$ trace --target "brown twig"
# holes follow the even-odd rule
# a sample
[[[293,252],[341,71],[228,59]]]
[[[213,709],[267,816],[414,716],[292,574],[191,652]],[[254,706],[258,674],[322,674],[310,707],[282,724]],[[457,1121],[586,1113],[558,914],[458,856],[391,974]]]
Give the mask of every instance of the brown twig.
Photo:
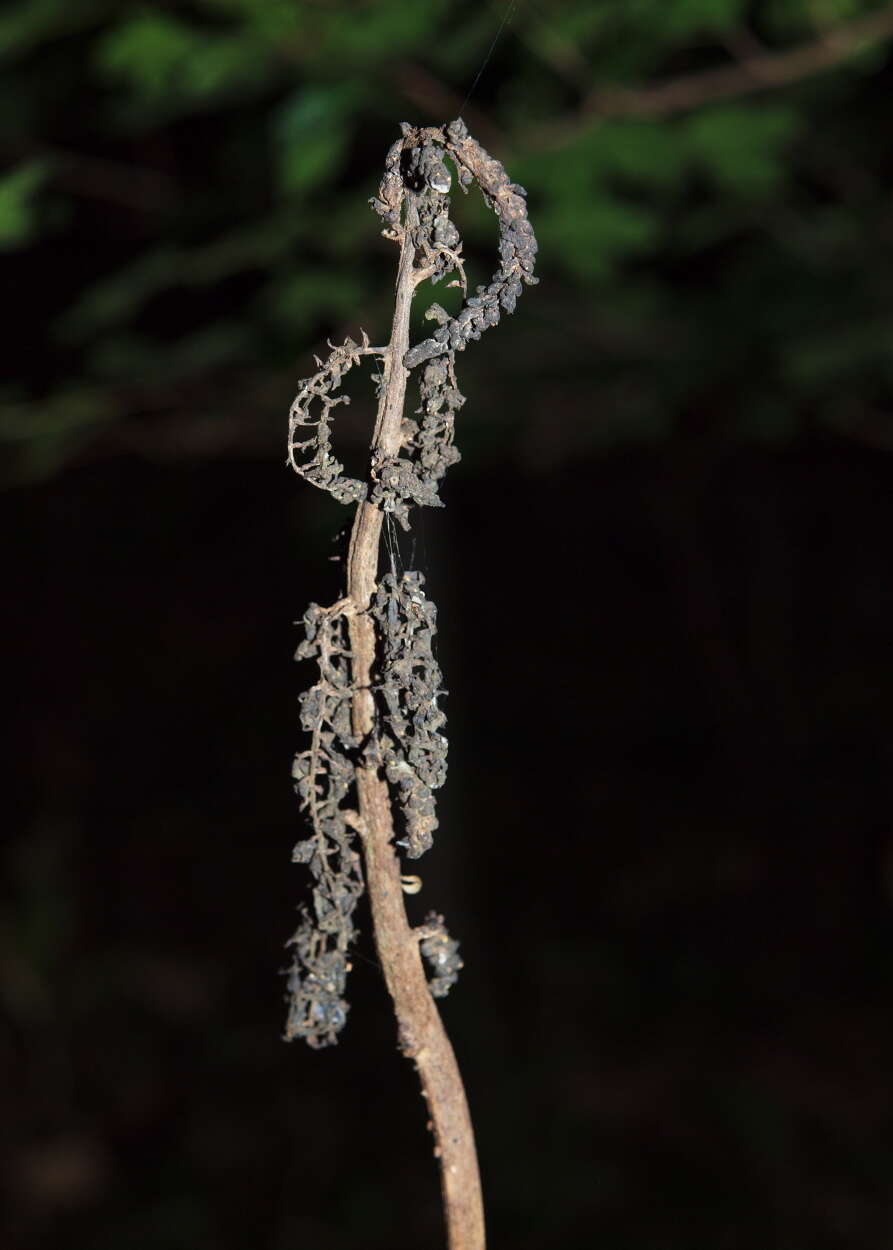
[[[485,1243],[483,1204],[472,1123],[456,1058],[428,986],[419,947],[419,936],[409,925],[404,907],[400,864],[393,842],[393,823],[388,785],[374,766],[357,767],[357,786],[366,875],[377,950],[397,1019],[402,1053],[415,1062],[429,1110],[440,1164],[443,1199],[450,1250],[482,1250]],[[372,733],[375,715],[370,679],[375,656],[375,626],[368,609],[375,588],[383,512],[365,500],[357,506],[348,555],[347,592],[354,608],[349,617],[354,686],[353,731],[361,739]],[[399,451],[407,374],[403,360],[409,348],[409,319],[413,293],[420,278],[414,267],[413,229],[418,217],[410,203],[403,227],[391,340],[385,357],[383,383],[372,446],[373,457],[392,457]]]

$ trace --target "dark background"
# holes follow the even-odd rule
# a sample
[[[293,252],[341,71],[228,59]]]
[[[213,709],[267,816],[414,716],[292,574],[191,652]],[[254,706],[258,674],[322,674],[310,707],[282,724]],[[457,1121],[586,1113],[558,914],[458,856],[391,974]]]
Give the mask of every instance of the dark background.
[[[155,4],[21,0],[2,16],[0,228],[6,283],[2,403],[8,736],[0,966],[4,1246],[151,1250],[324,1247],[400,1250],[441,1244],[438,1179],[413,1071],[401,1058],[365,915],[342,1044],[323,1053],[281,1043],[284,948],[309,879],[289,858],[303,827],[288,774],[300,734],[296,697],[313,676],[291,662],[305,605],[339,593],[334,539],[349,515],[284,468],[287,406],[327,338],[386,337],[396,252],[366,205],[401,120],[438,124],[458,114],[529,190],[543,282],[457,363],[466,404],[442,511],[419,514],[402,558],[423,570],[439,607],[452,758],[435,849],[418,865],[426,886],[410,911],[443,910],[467,964],[444,1009],[475,1115],[493,1246],[649,1250],[875,1250],[893,1237],[893,826],[891,822],[893,327],[892,9],[855,0],[520,0],[518,4],[208,0]],[[473,198],[455,205],[475,282],[493,270],[494,220]],[[368,381],[354,380],[339,434],[349,463],[360,464],[372,409]],[[508,16],[467,108],[462,99]]]

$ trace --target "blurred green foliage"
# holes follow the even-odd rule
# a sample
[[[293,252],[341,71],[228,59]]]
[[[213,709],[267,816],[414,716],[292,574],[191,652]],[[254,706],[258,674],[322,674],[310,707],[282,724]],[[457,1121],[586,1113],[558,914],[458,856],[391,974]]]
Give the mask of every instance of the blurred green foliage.
[[[366,326],[376,335],[386,326],[390,260],[366,204],[400,120],[441,123],[460,110],[504,16],[509,18],[464,112],[472,129],[528,188],[546,283],[523,324],[540,371],[524,377],[524,402],[545,403],[550,376],[574,376],[577,396],[565,419],[586,423],[592,445],[707,427],[729,437],[781,438],[816,423],[874,437],[891,392],[886,348],[889,311],[888,140],[880,106],[891,90],[889,49],[882,30],[820,73],[782,69],[762,91],[745,63],[768,52],[783,56],[884,10],[859,0],[676,0],[521,0],[515,5],[428,1],[179,0],[158,6],[118,0],[20,0],[0,20],[4,104],[0,138],[9,166],[0,180],[0,239],[21,298],[3,395],[20,477],[57,468],[83,447],[111,447],[129,422],[151,423],[151,413],[234,407],[247,377],[281,378],[285,395],[320,340]],[[477,279],[488,274],[492,224],[479,206],[458,206]],[[695,85],[691,100],[649,108],[645,92],[667,82]],[[697,85],[714,70],[739,67],[739,89],[714,93]],[[99,396],[103,417],[86,440],[69,438]],[[606,393],[636,393],[627,407],[592,403]],[[29,454],[22,421],[44,451]],[[45,455],[51,428],[59,430],[57,454]],[[556,327],[578,327],[562,344]],[[271,431],[281,412],[262,413]]]
[[[36,211],[31,202],[46,177],[46,165],[38,159],[24,162],[0,178],[0,247],[6,249],[24,245],[34,233],[36,224]]]

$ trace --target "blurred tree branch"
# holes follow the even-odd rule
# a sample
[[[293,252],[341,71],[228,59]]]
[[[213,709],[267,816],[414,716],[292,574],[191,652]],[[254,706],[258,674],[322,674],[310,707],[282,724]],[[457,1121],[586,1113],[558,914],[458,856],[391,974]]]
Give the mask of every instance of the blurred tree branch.
[[[430,118],[453,117],[462,113],[467,123],[481,138],[487,147],[505,148],[507,140],[504,134],[492,120],[474,106],[466,102],[464,106],[460,95],[440,81],[423,66],[415,62],[406,62],[397,69],[395,77],[397,83],[410,103],[421,109],[424,114]]]
[[[703,105],[740,98],[773,88],[791,85],[835,67],[866,49],[893,36],[893,4],[880,10],[827,31],[814,40],[786,51],[748,51],[738,40],[739,58],[735,64],[701,71],[637,89],[617,88],[597,88],[588,93],[576,118],[538,128],[533,141],[536,146],[562,146],[595,120],[623,117],[664,117],[694,109]],[[748,40],[748,48],[759,47]]]
[[[893,4],[825,31],[812,41],[784,51],[768,50],[750,31],[742,30],[725,35],[722,41],[735,60],[733,64],[708,69],[639,88],[594,88],[585,92],[578,113],[572,117],[537,127],[526,146],[532,150],[565,145],[595,121],[611,118],[644,117],[666,117],[705,105],[749,96],[765,90],[791,85],[832,69],[870,47],[893,37]],[[398,70],[397,80],[408,100],[431,116],[455,115],[462,107],[461,96],[420,65],[409,61]],[[569,75],[569,52],[557,57],[552,46],[528,41],[541,58],[574,87],[580,88],[582,58],[577,54]],[[463,110],[485,141],[496,148],[510,146],[510,142],[493,120],[467,103]]]
[[[48,154],[52,158],[56,183],[74,195],[117,203],[144,212],[161,212],[169,209],[176,200],[176,186],[171,178],[159,170],[66,150],[50,149]]]

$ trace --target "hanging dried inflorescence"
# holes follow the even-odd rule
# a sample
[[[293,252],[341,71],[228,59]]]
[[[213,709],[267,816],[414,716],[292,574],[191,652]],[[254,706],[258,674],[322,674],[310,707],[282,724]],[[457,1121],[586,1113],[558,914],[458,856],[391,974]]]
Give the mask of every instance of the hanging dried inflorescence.
[[[295,657],[318,660],[319,681],[301,696],[301,726],[311,737],[310,746],[295,757],[292,772],[302,805],[310,820],[312,835],[295,846],[292,860],[308,865],[315,880],[312,917],[305,909],[301,923],[289,944],[294,947],[294,960],[289,975],[289,1009],[286,1038],[302,1037],[315,1048],[332,1042],[345,1022],[348,1008],[343,994],[348,966],[348,952],[355,933],[352,915],[363,888],[359,857],[341,807],[355,780],[351,754],[358,744],[351,731],[352,688],[344,616],[311,603],[304,616],[305,637]]]
[[[500,310],[512,313],[524,283],[532,284],[538,280],[533,276],[537,247],[535,237],[527,215],[524,188],[510,181],[502,164],[490,156],[469,134],[462,119],[458,119],[445,128],[445,148],[457,164],[459,185],[465,190],[474,180],[479,185],[486,201],[498,217],[500,233],[499,251],[500,264],[489,284],[479,286],[474,296],[466,299],[458,315],[445,321],[432,337],[412,348],[406,355],[405,364],[411,369],[421,362],[450,351],[463,350],[469,341],[479,339],[483,331],[500,321]]]
[[[405,848],[408,858],[416,859],[431,847],[433,831],[437,828],[433,791],[445,782],[447,766],[447,739],[439,731],[446,718],[437,703],[442,675],[433,655],[432,645],[436,630],[436,608],[421,589],[425,578],[418,572],[405,572],[400,579],[390,572],[381,579],[371,609],[377,623],[380,640],[380,668],[377,686],[381,702],[383,727],[379,735],[380,758],[388,779],[396,789],[405,824],[406,836],[397,843]]]
[[[289,416],[288,461],[299,474],[340,501],[390,514],[408,530],[411,506],[443,506],[437,490],[446,470],[460,458],[454,442],[456,414],[464,402],[455,378],[455,354],[513,309],[523,283],[533,283],[536,242],[526,215],[525,193],[456,120],[445,128],[402,127],[403,135],[389,150],[378,196],[370,202],[386,224],[382,234],[412,250],[411,286],[457,274],[450,284],[463,290],[463,305],[454,317],[435,302],[425,315],[438,326],[431,336],[408,350],[372,348],[366,335],[335,348],[314,376],[302,382]],[[301,725],[311,736],[311,747],[296,758],[294,776],[313,834],[295,847],[294,859],[309,866],[315,880],[312,916],[306,912],[292,942],[295,958],[289,974],[288,1038],[302,1036],[314,1047],[331,1043],[346,1020],[345,982],[355,906],[363,887],[354,831],[363,825],[352,808],[357,766],[382,770],[404,819],[399,845],[411,859],[429,849],[437,823],[434,792],[445,780],[447,740],[440,731],[446,719],[438,704],[442,677],[433,655],[437,611],[424,594],[420,572],[391,573],[381,577],[371,601],[357,604],[348,596],[329,610],[312,605],[305,615],[306,638],[297,655],[318,660],[319,680],[302,698]],[[393,438],[379,437],[383,408],[372,442],[368,482],[346,476],[331,446],[334,409],[349,398],[336,394],[344,376],[366,354],[383,358],[379,392],[383,403],[396,371],[415,372],[420,400],[413,419],[397,414]],[[463,192],[475,180],[499,221],[499,265],[490,282],[468,297],[459,233],[449,216],[451,177],[445,158],[452,160]],[[350,612],[367,613],[374,623],[376,656],[371,688],[376,710],[374,728],[360,740],[352,731],[351,705],[369,688],[356,685],[345,620]],[[434,914],[415,934],[432,972],[431,994],[441,997],[455,981],[461,964],[456,943]]]
[[[409,505],[442,507],[437,486],[449,467],[461,458],[454,442],[455,413],[465,401],[456,384],[451,352],[448,357],[430,362],[423,371],[420,385],[421,405],[416,411],[421,420],[403,419],[403,455],[377,458],[371,501],[396,517],[405,530],[409,530]]]

